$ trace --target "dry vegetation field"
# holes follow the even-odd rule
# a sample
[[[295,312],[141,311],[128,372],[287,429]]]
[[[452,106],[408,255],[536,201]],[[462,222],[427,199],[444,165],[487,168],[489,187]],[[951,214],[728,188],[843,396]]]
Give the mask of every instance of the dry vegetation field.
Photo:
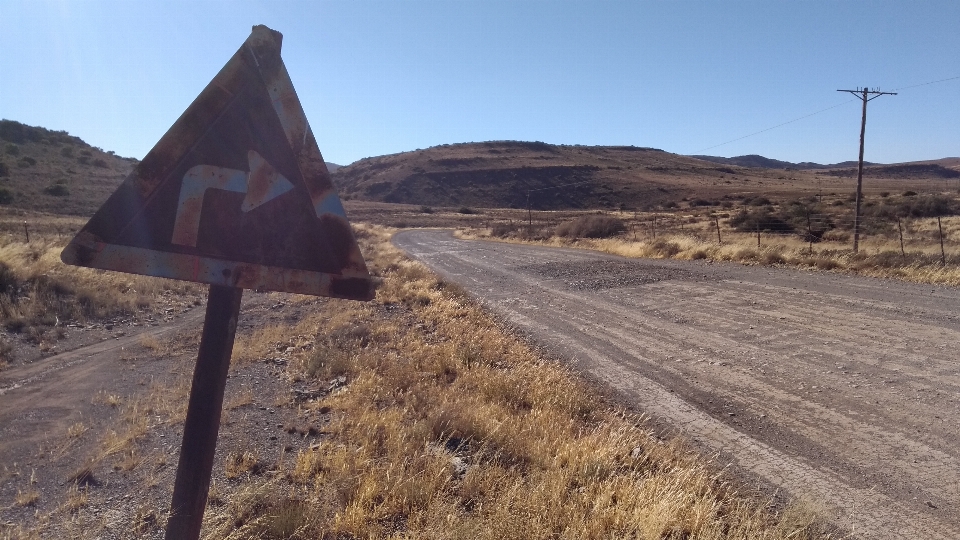
[[[737,196],[710,201],[688,200],[679,207],[652,211],[529,211],[517,209],[441,208],[350,201],[347,206],[352,215],[398,227],[442,227],[456,229],[461,237],[516,242],[529,242],[594,249],[624,256],[729,261],[753,265],[781,265],[929,283],[960,285],[960,205],[956,191],[918,193],[907,190],[897,193],[882,191],[865,197],[859,252],[852,253],[853,197],[835,192],[822,195],[771,197]]]
[[[197,303],[201,297],[202,287],[188,283],[68,266],[60,262],[60,252],[68,240],[85,222],[79,218],[8,209],[0,210],[0,325],[6,332],[0,340],[0,370],[15,359],[14,349],[36,346],[42,354],[53,348],[62,337],[66,326],[123,317],[149,316],[169,307],[171,301]]]
[[[287,324],[258,325],[238,339],[234,355],[233,376],[274,357],[279,344],[291,353],[280,375],[287,385],[320,385],[333,390],[315,399],[297,400],[286,390],[274,396],[227,395],[228,422],[256,398],[299,418],[322,418],[322,426],[302,429],[317,435],[316,443],[290,454],[266,455],[252,444],[227,453],[219,462],[205,522],[204,538],[818,538],[826,536],[809,511],[797,506],[778,506],[685,448],[682,441],[661,439],[638,414],[611,405],[567,368],[543,358],[454,286],[405,258],[389,244],[388,228],[361,224],[357,229],[365,256],[384,283],[371,304],[327,299]],[[137,503],[138,491],[165,481],[157,460],[176,461],[149,451],[151,431],[174,428],[181,421],[185,386],[181,380],[168,389],[154,388],[141,400],[101,396],[104,406],[120,409],[115,425],[97,434],[80,425],[64,437],[96,441],[100,463],[120,469],[130,478],[129,518],[121,525],[105,521],[97,506],[97,487],[84,484],[82,471],[58,494],[39,494],[26,483],[17,500],[3,503],[28,508],[44,496],[63,499],[53,511],[26,524],[0,525],[0,538],[94,538],[109,534],[125,538],[147,536],[162,527],[163,512]],[[158,343],[145,343],[156,355],[171,354],[170,348]],[[317,300],[277,295],[296,305]]]

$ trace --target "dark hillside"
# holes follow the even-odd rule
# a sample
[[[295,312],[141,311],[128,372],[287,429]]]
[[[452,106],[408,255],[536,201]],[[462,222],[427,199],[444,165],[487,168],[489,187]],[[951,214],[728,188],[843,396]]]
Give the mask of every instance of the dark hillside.
[[[98,208],[132,170],[138,160],[116,156],[113,152],[106,152],[62,131],[54,131],[9,120],[0,120],[0,204],[20,208],[62,214],[89,216]]]
[[[937,164],[908,163],[892,165],[864,167],[864,177],[869,178],[900,179],[904,180],[911,179],[945,179],[960,178],[960,171]],[[834,169],[821,173],[835,176],[856,177],[858,172],[857,167],[847,169]]]

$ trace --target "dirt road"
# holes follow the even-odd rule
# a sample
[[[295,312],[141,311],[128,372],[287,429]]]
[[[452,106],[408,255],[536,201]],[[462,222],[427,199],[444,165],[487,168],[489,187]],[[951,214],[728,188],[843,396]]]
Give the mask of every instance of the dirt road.
[[[954,346],[960,339],[960,290],[814,272],[700,262],[626,259],[587,251],[458,240],[445,231],[419,230],[398,233],[395,244],[467,289],[532,336],[549,351],[618,391],[637,407],[728,462],[811,504],[858,539],[960,539],[960,365]]]

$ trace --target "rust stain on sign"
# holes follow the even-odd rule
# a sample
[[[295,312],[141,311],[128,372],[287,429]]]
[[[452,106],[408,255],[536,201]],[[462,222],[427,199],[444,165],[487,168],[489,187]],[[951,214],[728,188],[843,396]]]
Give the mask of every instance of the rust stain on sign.
[[[373,283],[280,54],[282,35],[264,26],[255,26],[249,38],[131,174],[63,251],[62,260],[69,264],[229,286],[368,300],[373,296]]]

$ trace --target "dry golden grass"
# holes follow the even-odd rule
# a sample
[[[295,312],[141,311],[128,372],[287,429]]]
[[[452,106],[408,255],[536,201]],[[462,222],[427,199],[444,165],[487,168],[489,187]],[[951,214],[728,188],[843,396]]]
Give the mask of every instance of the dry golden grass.
[[[35,239],[28,243],[12,238],[0,241],[0,323],[11,331],[27,333],[37,344],[42,346],[48,329],[70,322],[106,318],[150,309],[161,296],[173,294],[182,296],[188,293],[196,297],[201,288],[194,284],[114,272],[106,272],[65,265],[60,261],[60,253],[69,238]]]
[[[229,494],[217,494],[225,504],[207,509],[205,533],[208,538],[605,538],[809,538],[822,536],[810,515],[793,510],[777,516],[747,494],[709,462],[685,449],[681,441],[660,441],[636,415],[609,407],[566,368],[544,360],[482,311],[458,288],[399,255],[387,242],[385,229],[360,227],[364,253],[384,282],[373,304],[333,301],[299,323],[292,333],[312,335],[315,347],[295,355],[291,377],[328,379],[333,373],[347,376],[347,385],[320,401],[307,404],[308,411],[330,411],[329,437],[304,452],[272,479],[246,483]],[[246,343],[249,356],[271,348],[276,330],[268,329]],[[227,465],[240,468],[246,459],[229,458]]]
[[[275,466],[246,446],[228,454],[223,464],[228,482],[214,483],[205,520],[205,539],[313,538],[823,538],[813,514],[794,505],[778,513],[702,457],[689,452],[680,441],[659,440],[639,416],[609,406],[567,368],[545,360],[486,313],[460,289],[401,256],[388,242],[389,229],[360,225],[357,233],[370,266],[384,281],[373,303],[326,300],[291,327],[267,327],[239,340],[234,355],[242,363],[283,355],[290,380],[316,380],[321,387],[335,377],[346,377],[346,384],[320,400],[299,405],[303,423],[289,428],[307,431],[321,414],[330,419],[317,443],[295,454],[280,455]],[[183,422],[189,377],[174,388],[152,386],[144,396],[120,398],[114,406],[105,393],[98,402],[117,411],[116,425],[102,439],[97,460],[109,460],[114,469],[142,471],[146,487],[162,483],[157,471],[167,465],[164,455],[147,453],[140,442],[154,425]],[[93,538],[105,527],[91,522],[87,488],[75,481],[60,509],[39,521],[38,529],[2,528],[0,539],[39,537],[36,530],[56,530],[63,538]],[[162,523],[163,514],[145,506],[125,531],[131,538]],[[246,393],[227,403],[238,407],[252,398]],[[290,302],[316,302],[302,297],[288,297]]]

